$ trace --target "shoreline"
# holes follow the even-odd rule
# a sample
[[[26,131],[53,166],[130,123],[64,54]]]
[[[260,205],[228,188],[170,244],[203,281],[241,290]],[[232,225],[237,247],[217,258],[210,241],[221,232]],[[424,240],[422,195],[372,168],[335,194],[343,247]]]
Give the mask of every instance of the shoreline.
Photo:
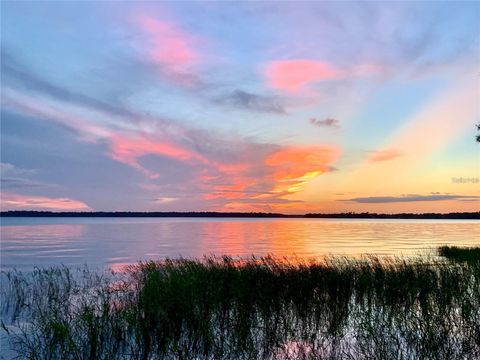
[[[105,211],[83,212],[63,212],[41,211],[1,211],[0,218],[24,217],[41,218],[71,218],[75,217],[82,218],[164,218],[268,218],[292,218],[313,219],[317,218],[334,219],[451,219],[480,220],[480,212],[462,212],[440,213],[398,213],[394,214],[382,213],[319,213],[293,214],[269,213],[254,212],[252,213],[236,212],[143,212],[117,211],[109,212]]]

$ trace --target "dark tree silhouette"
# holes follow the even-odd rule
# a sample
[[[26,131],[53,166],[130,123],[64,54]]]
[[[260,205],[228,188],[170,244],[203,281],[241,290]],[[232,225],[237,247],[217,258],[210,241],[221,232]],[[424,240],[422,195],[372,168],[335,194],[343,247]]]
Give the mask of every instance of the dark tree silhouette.
[[[476,141],[479,142],[480,142],[480,134],[477,134],[476,137]],[[480,123],[476,125],[477,129],[477,131],[480,131]]]
[[[131,212],[125,211],[101,212],[59,212],[45,211],[13,210],[11,211],[0,211],[0,217],[93,217],[97,218],[110,217],[117,217],[153,218],[166,217],[201,218],[391,218],[414,219],[480,219],[480,212],[434,213],[398,213],[394,214],[370,213],[366,212],[362,213],[346,212],[348,213],[312,213],[292,215],[277,213],[261,213],[259,212],[245,213],[200,212]]]

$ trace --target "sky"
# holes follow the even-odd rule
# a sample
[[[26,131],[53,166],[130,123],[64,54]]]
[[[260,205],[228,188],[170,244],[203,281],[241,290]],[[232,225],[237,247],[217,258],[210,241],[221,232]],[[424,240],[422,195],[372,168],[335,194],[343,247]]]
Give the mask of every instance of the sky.
[[[1,2],[1,210],[104,211],[249,211],[296,213],[321,212],[435,212],[478,211],[480,207],[480,144],[475,142],[475,124],[480,122],[480,2],[100,2]]]

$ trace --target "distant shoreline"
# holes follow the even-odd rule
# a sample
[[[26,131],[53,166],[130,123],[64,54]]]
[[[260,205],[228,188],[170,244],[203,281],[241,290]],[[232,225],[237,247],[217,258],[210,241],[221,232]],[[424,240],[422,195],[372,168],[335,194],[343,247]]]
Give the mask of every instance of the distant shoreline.
[[[125,211],[105,212],[101,211],[95,212],[63,212],[41,211],[6,211],[0,213],[0,217],[69,217],[96,218],[115,217],[122,218],[126,217],[149,218],[183,217],[186,218],[330,218],[377,219],[471,219],[480,220],[480,212],[463,212],[441,213],[402,213],[392,214],[370,213],[355,213],[351,212],[345,213],[312,213],[291,215],[278,213],[271,213],[253,212],[249,213],[241,212],[131,212]]]

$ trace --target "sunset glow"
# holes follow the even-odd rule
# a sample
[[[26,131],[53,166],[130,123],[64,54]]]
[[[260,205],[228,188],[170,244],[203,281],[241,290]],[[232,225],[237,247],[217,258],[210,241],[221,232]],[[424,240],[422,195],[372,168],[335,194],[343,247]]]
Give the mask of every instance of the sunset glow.
[[[1,115],[1,210],[115,211],[258,211],[292,213],[321,212],[434,212],[477,211],[480,207],[480,148],[475,141],[475,125],[480,119],[478,24],[480,10],[479,3],[419,2],[367,3],[361,2],[237,2],[99,2],[77,3],[44,2],[2,2]]]

